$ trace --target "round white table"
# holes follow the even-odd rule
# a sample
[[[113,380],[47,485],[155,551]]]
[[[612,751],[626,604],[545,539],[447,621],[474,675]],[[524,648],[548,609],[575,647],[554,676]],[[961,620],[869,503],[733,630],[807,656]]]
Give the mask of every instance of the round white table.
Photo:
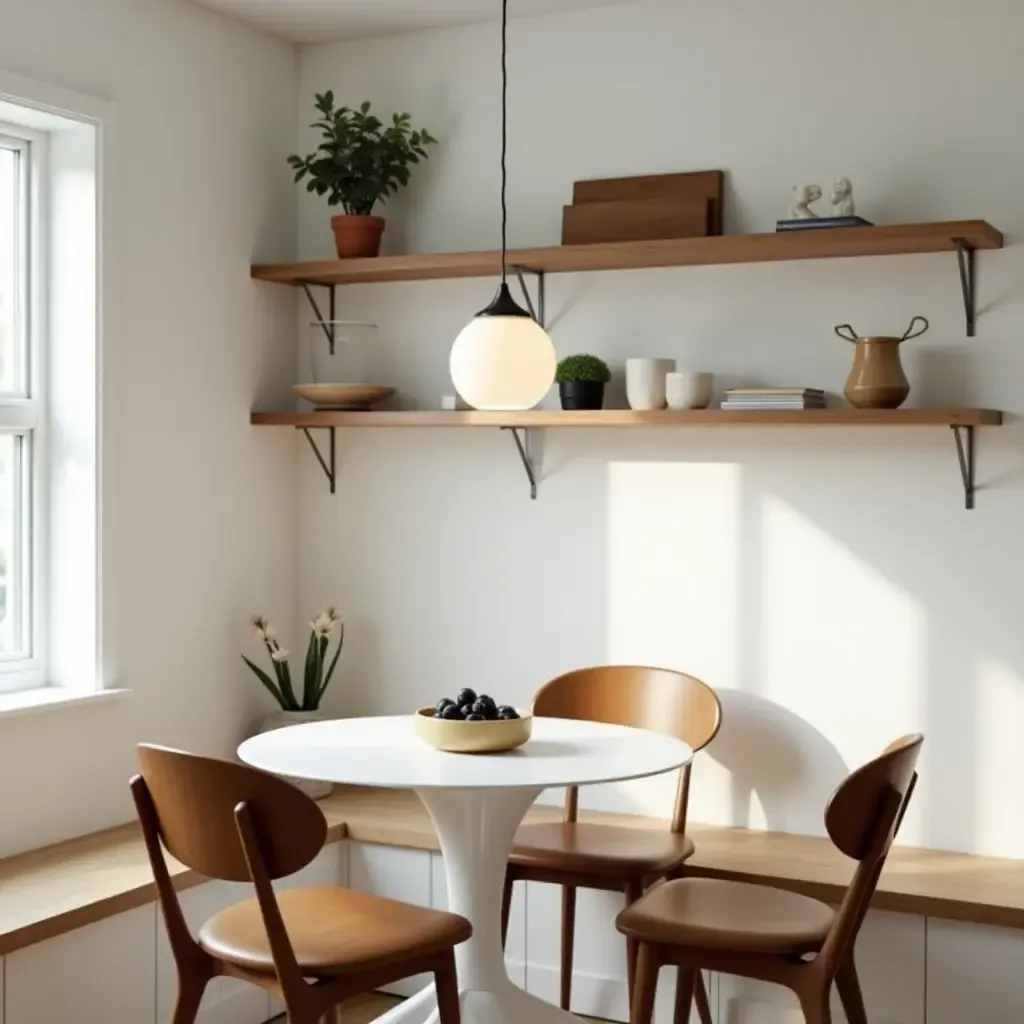
[[[689,763],[694,754],[684,742],[661,734],[599,723],[536,718],[531,741],[517,751],[488,755],[466,755],[438,752],[414,736],[409,715],[338,720],[289,727],[250,738],[238,750],[241,760],[266,771],[302,779],[328,780],[340,784],[414,789],[435,825],[445,867],[450,910],[467,918],[473,925],[473,937],[456,949],[463,1024],[574,1024],[578,1019],[516,987],[507,974],[500,935],[501,900],[505,869],[515,833],[532,803],[545,788],[606,783],[661,774]],[[436,1007],[432,986],[381,1018],[389,1024],[425,1024]]]

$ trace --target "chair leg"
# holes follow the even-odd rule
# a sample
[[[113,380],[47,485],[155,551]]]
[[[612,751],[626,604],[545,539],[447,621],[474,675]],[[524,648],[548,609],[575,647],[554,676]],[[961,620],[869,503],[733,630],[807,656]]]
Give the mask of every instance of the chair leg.
[[[460,1024],[461,1010],[454,951],[450,950],[445,956],[443,962],[434,972],[438,1015],[439,1024]]]
[[[562,886],[561,956],[560,985],[560,1008],[566,1012],[570,1010],[573,974],[575,926],[576,918],[576,901],[577,891],[575,886]]]
[[[502,946],[505,947],[507,941],[507,937],[513,893],[514,880],[510,872],[506,870],[503,889],[502,907],[501,914],[501,926]]]
[[[713,1024],[713,1019],[711,1013],[709,998],[702,973],[698,970],[695,976],[695,985],[694,990],[695,996],[695,1000],[699,1016],[700,1024]],[[849,1024],[853,1024],[852,1020]]]
[[[855,964],[851,954],[841,963],[836,976],[836,984],[843,1008],[849,1024],[868,1024],[868,1019]]]
[[[816,991],[800,995],[801,1007],[807,1024],[832,1024],[832,1020],[829,999],[829,992],[827,988],[823,991]]]
[[[690,1017],[698,975],[697,969],[678,967],[674,1015],[674,1024],[689,1024]]]
[[[171,1024],[194,1024],[209,979],[204,977],[200,980],[184,977],[179,977],[178,988],[175,1006],[171,1020]]]
[[[627,985],[630,1003],[632,1005],[634,990],[634,981],[637,971],[638,940],[627,938],[626,942],[627,954]],[[643,895],[643,884],[641,880],[628,882],[625,891],[626,905],[629,906]]]
[[[647,943],[640,943],[637,954],[637,966],[632,990],[630,1024],[651,1024],[653,1018],[657,981],[660,965],[656,948]]]

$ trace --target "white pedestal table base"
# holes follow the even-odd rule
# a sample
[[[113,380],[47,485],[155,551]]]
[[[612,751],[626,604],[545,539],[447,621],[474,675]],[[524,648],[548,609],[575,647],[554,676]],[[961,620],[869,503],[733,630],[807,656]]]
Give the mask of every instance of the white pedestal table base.
[[[540,788],[470,789],[427,788],[416,790],[435,826],[444,860],[450,912],[462,915],[473,924],[473,938],[456,948],[462,1024],[578,1024],[579,1019],[519,988],[508,976],[501,939],[501,903],[506,865],[516,830],[540,792]],[[378,1019],[383,1024],[439,1024],[433,985]]]

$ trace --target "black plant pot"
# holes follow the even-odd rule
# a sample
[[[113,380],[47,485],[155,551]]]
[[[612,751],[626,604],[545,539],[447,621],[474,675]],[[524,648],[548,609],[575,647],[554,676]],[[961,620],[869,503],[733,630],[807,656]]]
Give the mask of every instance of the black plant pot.
[[[559,388],[562,410],[601,410],[603,403],[605,384],[599,381],[579,381],[559,382]]]

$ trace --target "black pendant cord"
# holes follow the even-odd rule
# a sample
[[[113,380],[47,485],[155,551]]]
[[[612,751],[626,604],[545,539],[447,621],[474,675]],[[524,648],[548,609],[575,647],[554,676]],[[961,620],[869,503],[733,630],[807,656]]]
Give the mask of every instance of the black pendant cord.
[[[501,262],[502,284],[507,283],[507,147],[508,133],[507,122],[508,118],[507,103],[508,82],[507,59],[507,40],[508,0],[503,0],[502,8],[501,51],[502,93],[501,184],[501,231],[502,241]]]
[[[507,284],[508,274],[507,224],[508,217],[507,188],[508,112],[507,100],[508,86],[507,53],[508,0],[502,0],[501,57],[502,90],[501,103],[501,187],[500,191],[501,207],[501,281],[497,294],[489,305],[476,315],[483,317],[514,317],[531,318],[531,313],[518,304],[513,298]]]

